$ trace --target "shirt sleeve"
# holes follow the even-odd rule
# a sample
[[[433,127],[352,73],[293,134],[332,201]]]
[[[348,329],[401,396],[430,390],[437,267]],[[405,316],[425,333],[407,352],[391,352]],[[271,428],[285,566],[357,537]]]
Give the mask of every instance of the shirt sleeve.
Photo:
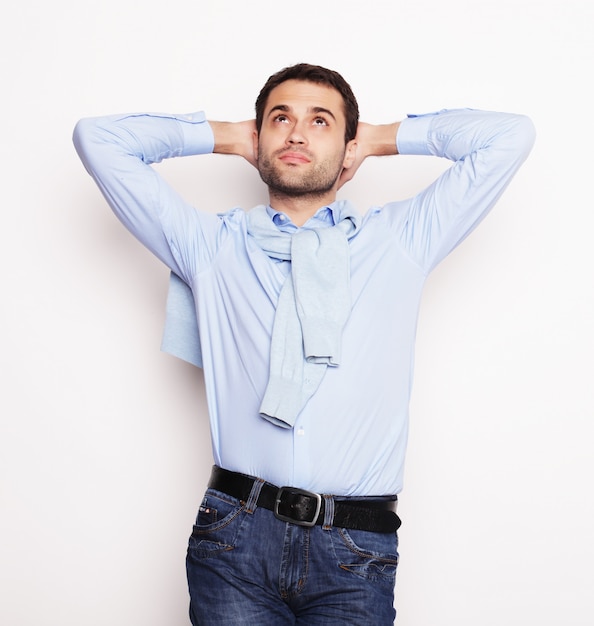
[[[397,146],[400,154],[439,156],[455,162],[434,183],[409,201],[405,215],[401,218],[399,230],[402,244],[424,271],[428,273],[477,226],[496,202],[528,155],[534,142],[535,133],[531,120],[522,115],[464,109],[444,111],[418,116],[411,116],[402,122],[397,137]]]
[[[75,127],[73,139],[77,151],[85,167],[96,183],[114,212],[128,230],[188,284],[199,265],[212,258],[220,222],[217,215],[199,212],[186,202],[150,165],[167,158],[212,153],[214,146],[213,133],[203,113],[184,115],[167,115],[143,113],[82,119]]]

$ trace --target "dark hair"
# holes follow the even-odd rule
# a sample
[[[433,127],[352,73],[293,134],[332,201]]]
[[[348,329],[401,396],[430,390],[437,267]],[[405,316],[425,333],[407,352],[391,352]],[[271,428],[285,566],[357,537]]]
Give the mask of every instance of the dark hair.
[[[358,104],[350,86],[338,72],[319,66],[302,63],[285,68],[270,76],[258,95],[255,106],[256,112],[256,126],[258,133],[261,130],[266,103],[272,90],[283,82],[290,80],[297,80],[325,85],[336,89],[342,96],[346,121],[345,138],[345,144],[356,136],[359,117]]]

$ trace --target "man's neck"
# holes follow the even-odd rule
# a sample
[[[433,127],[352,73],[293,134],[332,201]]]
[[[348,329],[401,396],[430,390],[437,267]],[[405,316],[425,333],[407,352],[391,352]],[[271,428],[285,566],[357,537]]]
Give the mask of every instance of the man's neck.
[[[302,226],[322,207],[332,204],[336,199],[336,189],[323,194],[295,196],[289,196],[270,190],[270,206],[276,211],[284,212],[296,226]]]

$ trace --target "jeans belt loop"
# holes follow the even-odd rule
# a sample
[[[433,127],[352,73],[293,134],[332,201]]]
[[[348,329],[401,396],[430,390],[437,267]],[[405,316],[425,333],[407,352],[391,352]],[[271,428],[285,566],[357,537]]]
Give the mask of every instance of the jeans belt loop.
[[[331,530],[333,525],[335,508],[335,501],[333,496],[325,494],[323,497],[325,506],[324,511],[324,518],[322,526],[323,530]]]
[[[257,502],[261,491],[265,481],[261,479],[255,479],[248,499],[246,503],[246,513],[253,514],[257,507]]]

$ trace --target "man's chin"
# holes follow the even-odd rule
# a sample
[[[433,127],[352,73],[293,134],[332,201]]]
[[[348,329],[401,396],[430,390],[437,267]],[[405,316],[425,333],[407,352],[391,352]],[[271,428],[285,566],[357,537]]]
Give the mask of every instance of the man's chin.
[[[262,180],[268,186],[270,194],[277,195],[282,195],[289,198],[310,197],[315,197],[325,195],[333,188],[336,181],[315,181],[310,178],[304,178],[273,176],[264,176],[260,173]]]
[[[325,196],[332,188],[332,186],[323,188],[312,186],[289,186],[285,185],[277,186],[268,185],[269,192],[271,196],[282,196],[288,198],[312,198]]]

